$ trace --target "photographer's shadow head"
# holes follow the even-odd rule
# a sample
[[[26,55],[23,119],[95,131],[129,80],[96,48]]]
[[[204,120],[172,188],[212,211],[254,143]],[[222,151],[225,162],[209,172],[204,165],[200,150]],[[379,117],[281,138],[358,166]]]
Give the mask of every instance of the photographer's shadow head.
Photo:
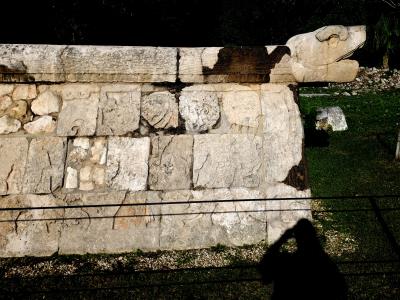
[[[347,289],[344,278],[336,266],[322,248],[314,227],[310,221],[306,219],[300,219],[295,226],[285,231],[283,235],[273,244],[272,244],[264,255],[259,265],[259,270],[262,276],[262,280],[264,284],[273,284],[273,292],[272,299],[346,299]],[[291,252],[285,251],[284,247],[290,239],[295,239],[296,250]]]

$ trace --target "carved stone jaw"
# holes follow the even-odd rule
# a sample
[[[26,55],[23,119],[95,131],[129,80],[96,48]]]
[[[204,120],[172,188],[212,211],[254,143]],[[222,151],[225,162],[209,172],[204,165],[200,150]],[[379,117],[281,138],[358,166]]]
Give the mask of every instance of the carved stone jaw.
[[[287,45],[291,50],[291,66],[293,74],[298,82],[321,82],[325,81],[342,82],[346,82],[354,80],[357,74],[359,65],[356,61],[345,59],[352,55],[355,51],[364,45],[366,38],[365,26],[356,26],[346,27],[338,25],[324,27],[312,32],[295,36],[288,41]]]

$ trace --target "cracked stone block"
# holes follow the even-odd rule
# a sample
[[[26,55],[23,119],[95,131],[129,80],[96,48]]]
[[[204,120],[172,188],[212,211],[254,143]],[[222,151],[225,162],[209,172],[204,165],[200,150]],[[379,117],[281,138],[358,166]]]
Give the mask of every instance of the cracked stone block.
[[[82,99],[64,100],[62,108],[58,118],[57,131],[57,135],[62,136],[90,136],[95,134],[99,98],[98,94],[93,94],[87,99]]]
[[[175,98],[175,95],[167,91],[161,92],[155,92],[143,97],[142,102],[141,112],[143,117],[149,124],[155,128],[160,129],[176,128],[179,124],[178,109],[178,105]]]
[[[203,135],[194,135],[194,148],[193,181],[194,187],[215,188],[240,187],[257,187],[261,184],[262,178],[261,170],[262,162],[262,138],[257,136],[244,134],[207,134]]]
[[[62,224],[60,237],[59,250],[59,254],[113,253],[117,253],[130,252],[136,249],[149,250],[155,250],[159,249],[159,225],[160,219],[159,206],[135,206],[135,204],[144,204],[154,202],[161,202],[157,192],[140,192],[134,193],[114,192],[108,193],[68,194],[65,201],[70,205],[88,205],[101,203],[108,204],[117,204],[114,206],[66,210],[66,217],[73,218],[87,218],[78,220],[67,220]],[[110,218],[94,219],[100,216],[107,216]],[[133,206],[118,206],[118,204],[132,205]]]
[[[139,128],[140,112],[140,103],[141,93],[139,85],[110,85],[101,87],[98,117],[97,134],[100,135],[122,135],[134,131]]]
[[[147,186],[148,168],[148,163],[150,148],[150,139],[146,137],[142,138],[116,137],[110,137],[108,143],[106,175],[106,182],[109,187],[115,190],[123,190],[136,191],[145,190]]]
[[[183,202],[179,204],[170,205],[166,204],[161,206],[161,222],[160,245],[161,249],[176,249],[203,248],[222,244],[232,246],[236,246],[247,244],[256,243],[266,238],[266,220],[265,213],[237,213],[234,211],[265,210],[265,202],[262,201],[258,202],[190,203],[194,201],[245,199],[253,198],[256,199],[263,199],[263,194],[258,191],[254,191],[246,189],[218,189],[214,190],[207,190],[191,191],[187,190],[177,191],[170,191],[162,193],[162,198],[164,202]]]
[[[22,192],[23,182],[23,176],[25,171],[28,149],[29,144],[27,138],[5,138],[0,140],[0,195],[13,194],[17,194]]]
[[[5,211],[1,213],[1,220],[9,220],[12,222],[4,222],[0,223],[0,257],[45,256],[49,256],[57,252],[58,248],[59,231],[61,223],[54,220],[48,221],[23,221],[26,220],[39,219],[62,218],[64,214],[62,210],[48,210],[39,209],[35,210],[21,210]],[[15,195],[4,197],[0,203],[1,208],[35,207],[48,206],[57,206],[62,204],[59,199],[54,198],[52,195]]]
[[[267,218],[267,229],[268,243],[272,244],[288,229],[294,226],[300,219],[304,218],[312,220],[310,200],[294,199],[296,200],[276,200],[266,201],[266,209],[269,210],[266,214]],[[268,185],[265,192],[268,199],[279,198],[304,198],[311,197],[311,191],[309,190],[299,191],[292,187],[282,183],[277,183]],[[284,211],[287,210],[293,210],[293,209],[297,211]]]
[[[284,181],[293,167],[299,165],[302,158],[303,139],[304,135],[300,112],[298,106],[295,101],[293,93],[286,85],[266,84],[261,86],[261,103],[263,118],[263,133],[264,153],[264,161],[265,165],[266,181],[271,183]]]
[[[159,136],[151,139],[152,147],[150,161],[149,185],[151,190],[174,190],[189,189],[191,185],[193,153],[193,137],[189,135],[179,135],[177,136]]]
[[[23,193],[50,193],[62,186],[64,171],[65,156],[67,148],[67,142],[65,138],[53,137],[48,137],[44,138],[36,138],[32,140],[29,147],[24,182]]]
[[[179,105],[179,110],[182,117],[185,121],[185,127],[188,132],[201,132],[212,128],[218,121],[220,117],[220,110],[217,93],[213,89],[213,87],[205,85],[195,86],[184,88],[181,93]]]
[[[98,137],[96,138],[76,138],[69,141],[66,167],[67,165],[67,178],[65,182],[64,187],[68,189],[73,188],[78,188],[83,191],[92,191],[90,190],[105,188],[105,167],[107,148],[107,140],[103,137]]]
[[[16,86],[12,94],[12,97],[14,101],[19,100],[28,100],[36,98],[37,94],[36,87],[35,85],[21,84],[23,85],[16,85]]]

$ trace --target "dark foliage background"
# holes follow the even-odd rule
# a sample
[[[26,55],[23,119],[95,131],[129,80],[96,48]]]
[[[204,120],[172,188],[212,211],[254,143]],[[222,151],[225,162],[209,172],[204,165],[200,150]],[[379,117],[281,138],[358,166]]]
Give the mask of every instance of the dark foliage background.
[[[257,45],[284,44],[288,38],[296,34],[314,30],[324,25],[333,24],[353,25],[360,24],[374,25],[385,8],[380,0],[326,0],[322,1],[308,0],[105,0],[72,0],[66,1],[54,0],[20,1],[5,1],[0,20],[0,43],[7,43],[90,44],[113,45],[199,46]],[[365,64],[378,64],[382,58],[374,53],[370,44],[358,55]],[[373,36],[370,30],[368,36]]]

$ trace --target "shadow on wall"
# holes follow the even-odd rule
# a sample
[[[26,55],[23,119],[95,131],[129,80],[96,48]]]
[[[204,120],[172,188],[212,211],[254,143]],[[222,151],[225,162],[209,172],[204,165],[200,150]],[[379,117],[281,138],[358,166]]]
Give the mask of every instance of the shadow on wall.
[[[262,276],[262,280],[264,284],[268,284],[273,283],[273,292],[272,299],[347,299],[347,287],[343,276],[335,265],[324,251],[317,237],[315,229],[309,220],[305,219],[301,219],[293,228],[287,230],[268,250],[263,257],[259,265],[259,270]],[[294,253],[289,253],[282,250],[282,246],[291,238],[295,239],[297,245],[297,249]]]

